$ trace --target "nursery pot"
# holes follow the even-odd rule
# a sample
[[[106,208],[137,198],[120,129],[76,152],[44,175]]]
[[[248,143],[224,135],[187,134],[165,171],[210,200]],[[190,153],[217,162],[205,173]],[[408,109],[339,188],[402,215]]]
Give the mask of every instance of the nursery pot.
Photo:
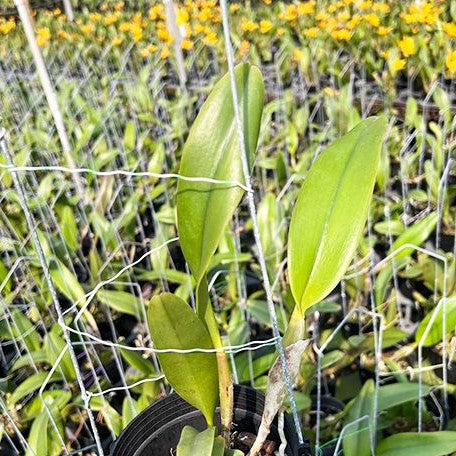
[[[204,417],[200,412],[174,393],[156,402],[139,414],[127,427],[113,444],[111,456],[156,456],[173,455],[179,440],[183,427],[189,425],[201,431],[207,427]],[[234,404],[233,431],[248,432],[256,435],[259,427],[264,406],[264,394],[246,386],[234,385]],[[286,456],[310,456],[308,444],[299,445],[293,421],[290,416],[285,414],[284,425],[284,431],[287,441]],[[281,443],[277,427],[277,417],[272,426],[268,439],[277,443],[277,449]],[[220,427],[220,412],[217,408],[215,419],[216,426]]]

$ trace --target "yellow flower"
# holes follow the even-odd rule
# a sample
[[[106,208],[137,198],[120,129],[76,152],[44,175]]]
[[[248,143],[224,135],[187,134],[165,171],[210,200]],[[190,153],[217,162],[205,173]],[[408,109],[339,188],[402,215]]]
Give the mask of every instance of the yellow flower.
[[[391,65],[391,67],[393,71],[393,73],[396,73],[404,69],[406,65],[406,60],[404,59],[396,58],[398,59],[394,59]]]
[[[106,26],[109,26],[115,24],[119,18],[119,16],[120,16],[118,12],[112,14],[108,14],[104,19],[104,22]]]
[[[442,26],[443,29],[446,34],[451,38],[456,38],[456,23],[443,23]]]
[[[270,5],[272,2],[272,0],[262,0],[264,4],[265,3],[266,5]]]
[[[261,20],[260,23],[260,31],[262,34],[266,34],[267,33],[272,29],[273,25],[271,21],[267,20]]]
[[[68,40],[70,39],[70,35],[66,32],[62,30],[58,30],[57,33],[57,37],[60,39],[64,40]]]
[[[297,9],[296,5],[288,5],[284,12],[279,15],[279,18],[289,22],[291,22],[297,19],[298,12]]]
[[[151,21],[155,21],[160,18],[161,18],[163,11],[163,5],[159,4],[150,8],[149,13],[149,17]]]
[[[206,34],[206,35],[203,39],[203,43],[209,46],[214,46],[217,44],[218,40],[218,38],[215,32],[211,31],[207,31]]]
[[[148,48],[147,47],[140,50],[140,56],[144,58],[148,58],[150,56],[150,52]]]
[[[179,8],[179,9],[176,16],[176,21],[177,25],[184,25],[189,22],[189,13],[183,8]]]
[[[4,34],[2,35],[7,35],[8,33],[16,28],[16,24],[14,20],[10,19],[10,20],[2,22],[0,22],[0,33]]]
[[[456,50],[452,50],[454,51],[449,51],[445,61],[446,67],[451,75],[452,75],[456,74]]]
[[[117,11],[121,11],[123,10],[125,5],[124,1],[119,1],[114,7],[115,10]]]
[[[250,42],[246,40],[243,40],[240,45],[239,49],[239,53],[241,56],[245,56],[249,52],[250,48]]]
[[[196,24],[194,30],[196,35],[197,34],[205,33],[206,29],[206,27],[200,24]]]
[[[312,28],[305,29],[303,32],[304,36],[307,38],[315,38],[318,36],[319,30],[317,27],[310,27]]]
[[[100,11],[105,12],[109,9],[109,6],[106,2],[104,3],[100,6]]]
[[[307,1],[302,3],[298,3],[297,8],[297,12],[298,16],[301,16],[313,14],[315,10],[315,1],[311,0],[312,1]]]
[[[392,27],[388,27],[380,26],[377,30],[377,34],[380,36],[385,36],[389,34],[392,30]]]
[[[95,27],[93,23],[89,23],[80,27],[81,31],[85,36],[89,36],[90,35],[95,31]]]
[[[123,42],[123,38],[119,37],[115,37],[112,41],[111,43],[113,47],[119,47]]]
[[[119,31],[122,32],[129,32],[131,28],[132,24],[127,22],[124,22],[119,25]]]
[[[130,29],[130,33],[132,38],[135,43],[137,43],[142,40],[143,36],[143,32],[141,27],[136,23],[133,23]]]
[[[49,28],[45,27],[46,28],[41,28],[37,29],[36,33],[37,39],[37,44],[41,47],[43,47],[47,45],[51,37],[51,34]]]
[[[361,23],[362,19],[362,17],[358,15],[354,16],[347,23],[346,28],[349,30],[353,30]]]
[[[331,36],[335,39],[339,41],[349,41],[351,38],[351,33],[349,30],[345,29],[340,29],[342,30],[334,30],[331,34]]]
[[[399,48],[401,51],[404,57],[408,57],[415,54],[416,51],[414,39],[411,37],[403,37],[398,43]]]
[[[61,10],[59,8],[55,8],[53,12],[54,14],[54,16],[59,16],[61,14]]]
[[[365,15],[364,18],[372,27],[377,28],[380,24],[380,20],[378,16],[376,14],[372,13],[371,14]]]
[[[292,60],[295,62],[300,62],[304,57],[304,52],[298,49],[296,49],[293,51]]]
[[[157,30],[157,36],[159,40],[169,44],[171,44],[173,40],[171,35],[170,34],[167,29],[161,29]]]
[[[230,12],[233,13],[234,13],[240,10],[240,5],[238,3],[234,3],[230,5]]]
[[[347,11],[341,11],[337,16],[337,20],[340,22],[345,22],[349,20],[350,18],[350,13]]]
[[[93,13],[89,14],[89,19],[94,22],[96,23],[100,21],[102,16],[98,13]]]
[[[389,13],[391,9],[389,5],[385,3],[374,3],[373,7],[372,5],[372,10],[379,13],[385,14]]]
[[[258,29],[258,24],[250,20],[243,20],[241,24],[241,30],[244,32],[249,33],[247,32],[252,32]]]
[[[193,49],[194,45],[192,41],[188,39],[184,39],[181,43],[181,47],[184,51],[185,50],[189,51]]]
[[[161,52],[160,57],[162,60],[166,60],[170,55],[170,50],[168,46],[166,46],[162,48]]]
[[[366,0],[368,1],[363,1],[359,3],[358,8],[361,10],[367,10],[371,8],[372,8],[373,4],[374,3],[370,0]]]
[[[333,4],[331,4],[328,8],[328,12],[332,14],[333,13],[337,10],[337,6]]]
[[[286,32],[286,31],[283,27],[279,27],[277,30],[277,35],[279,36],[283,36]]]

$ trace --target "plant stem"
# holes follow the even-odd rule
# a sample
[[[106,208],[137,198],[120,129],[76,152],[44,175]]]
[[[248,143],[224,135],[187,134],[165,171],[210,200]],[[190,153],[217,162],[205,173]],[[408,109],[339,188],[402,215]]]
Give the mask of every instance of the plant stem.
[[[300,312],[297,305],[295,307],[290,318],[287,329],[282,339],[284,347],[286,347],[300,340],[304,339],[305,329],[305,315]]]
[[[221,434],[224,439],[227,447],[229,445],[233,411],[233,402],[234,404],[232,379],[226,354],[223,350],[223,345],[220,334],[211,303],[207,288],[208,287],[206,277],[197,285],[197,312],[199,317],[205,324],[211,337],[214,347],[219,350],[216,355],[219,379],[220,412],[221,416]]]

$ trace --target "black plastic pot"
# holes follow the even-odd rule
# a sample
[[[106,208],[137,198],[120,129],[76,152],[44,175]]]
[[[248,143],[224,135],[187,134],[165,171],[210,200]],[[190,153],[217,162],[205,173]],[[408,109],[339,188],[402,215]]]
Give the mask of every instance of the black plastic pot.
[[[177,446],[183,426],[189,425],[199,430],[203,430],[207,427],[204,418],[200,412],[182,399],[176,394],[172,394],[156,402],[145,410],[133,420],[114,443],[111,452],[111,456],[160,456],[176,454],[171,452]],[[234,431],[256,433],[259,427],[264,406],[264,394],[246,386],[234,385]],[[284,431],[288,444],[286,451],[286,456],[310,456],[309,444],[299,445],[294,425],[290,416],[285,415]],[[268,439],[280,443],[276,422],[274,422]],[[216,414],[216,425],[220,426],[220,416],[218,408]]]

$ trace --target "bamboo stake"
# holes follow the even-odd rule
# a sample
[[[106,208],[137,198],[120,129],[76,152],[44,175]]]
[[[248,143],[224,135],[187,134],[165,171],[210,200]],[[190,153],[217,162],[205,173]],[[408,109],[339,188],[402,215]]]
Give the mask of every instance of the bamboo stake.
[[[64,123],[62,114],[58,104],[56,93],[51,82],[41,51],[37,43],[34,28],[34,21],[32,17],[29,2],[28,0],[13,0],[18,11],[29,45],[39,75],[40,81],[53,117],[62,148],[64,157],[69,168],[75,169],[76,167],[72,154],[72,149]],[[72,178],[77,191],[82,199],[84,195],[84,188],[78,174],[73,173]]]

